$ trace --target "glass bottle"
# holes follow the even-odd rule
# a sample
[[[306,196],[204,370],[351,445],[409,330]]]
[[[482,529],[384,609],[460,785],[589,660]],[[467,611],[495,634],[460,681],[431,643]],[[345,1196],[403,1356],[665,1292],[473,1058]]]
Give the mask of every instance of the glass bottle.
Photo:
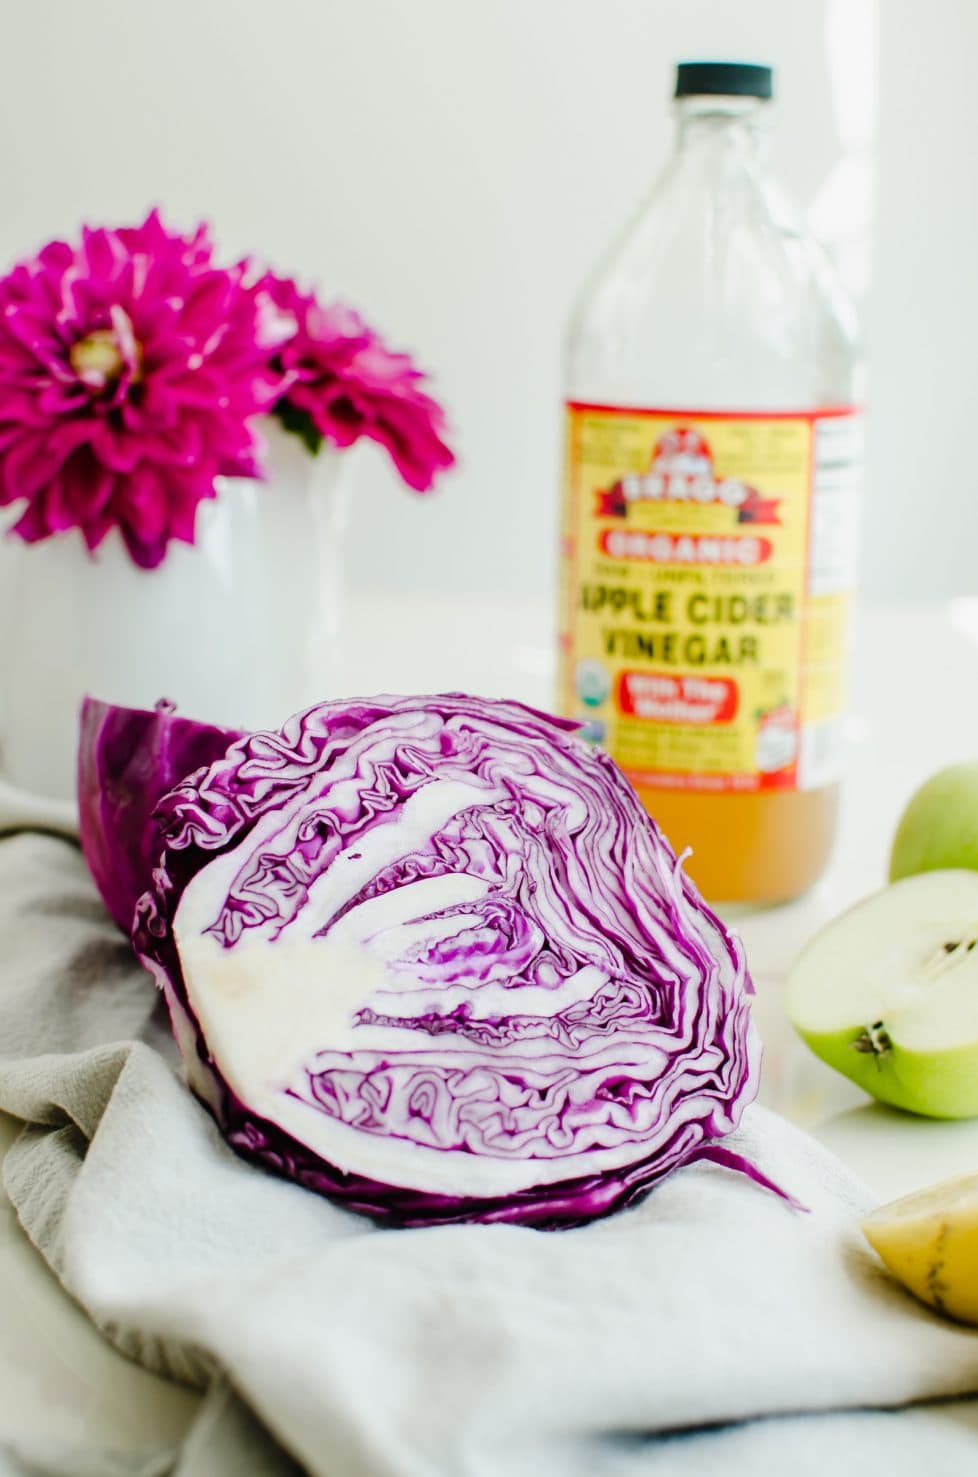
[[[707,896],[719,901],[777,901],[809,887],[824,867],[834,836],[841,769],[846,630],[855,574],[861,386],[854,314],[819,249],[805,234],[767,175],[770,68],[736,63],[684,63],[677,71],[678,140],[674,155],[640,214],[602,262],[573,318],[569,340],[560,612],[560,703],[617,759],[678,852],[692,847],[688,869]]]

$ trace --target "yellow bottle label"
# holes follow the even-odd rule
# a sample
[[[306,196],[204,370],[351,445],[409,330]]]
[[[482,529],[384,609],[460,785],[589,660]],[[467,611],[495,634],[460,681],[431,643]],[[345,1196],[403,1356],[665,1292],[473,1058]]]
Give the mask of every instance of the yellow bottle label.
[[[587,735],[609,751],[635,784],[656,788],[735,791],[822,786],[839,778],[846,628],[855,563],[860,425],[852,406],[807,412],[758,414],[621,409],[572,402],[567,409],[561,576],[561,703],[564,712],[585,722]]]

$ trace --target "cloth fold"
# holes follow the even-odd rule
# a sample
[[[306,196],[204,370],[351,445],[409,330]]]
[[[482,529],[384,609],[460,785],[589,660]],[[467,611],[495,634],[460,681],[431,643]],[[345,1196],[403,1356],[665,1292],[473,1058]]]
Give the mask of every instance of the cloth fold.
[[[76,848],[65,839],[23,831],[0,840],[0,1107],[25,1123],[4,1164],[4,1183],[24,1228],[72,1295],[119,1348],[151,1369],[209,1390],[184,1450],[133,1456],[125,1477],[309,1473],[319,1477],[641,1477],[822,1471],[830,1460],[895,1477],[918,1471],[925,1449],[931,1470],[952,1470],[978,1448],[974,1407],[960,1398],[978,1392],[978,1335],[936,1319],[889,1280],[857,1230],[870,1197],[837,1160],[783,1120],[755,1107],[729,1144],[810,1208],[808,1215],[720,1165],[702,1164],[679,1170],[632,1210],[579,1230],[551,1233],[504,1226],[387,1231],[239,1161],[180,1081],[157,994],[104,914]],[[0,1471],[84,1475],[99,1455],[6,1452],[0,1435]],[[909,1412],[896,1407],[951,1400]]]
[[[131,1452],[103,1448],[79,1450],[46,1440],[34,1441],[28,1451],[21,1442],[0,1443],[0,1477],[253,1477],[302,1477],[302,1472],[275,1442],[224,1380],[214,1381],[186,1439],[178,1448],[169,1446]]]

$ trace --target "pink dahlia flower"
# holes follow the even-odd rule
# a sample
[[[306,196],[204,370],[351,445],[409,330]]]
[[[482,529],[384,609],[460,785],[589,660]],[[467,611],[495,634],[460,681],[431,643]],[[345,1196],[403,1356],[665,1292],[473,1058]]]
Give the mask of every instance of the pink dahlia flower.
[[[392,352],[355,311],[339,304],[323,307],[313,293],[303,293],[292,280],[268,276],[263,283],[281,313],[295,322],[295,332],[282,347],[276,360],[283,372],[288,390],[274,410],[287,428],[301,436],[311,451],[317,451],[323,439],[343,449],[365,436],[386,448],[403,480],[416,491],[428,491],[438,473],[454,465],[454,457],[445,440],[445,416],[439,404],[421,389],[425,377],[408,355]]]
[[[85,229],[78,245],[55,241],[0,279],[0,505],[25,504],[13,531],[30,543],[77,526],[92,551],[117,526],[135,563],[147,569],[159,565],[172,538],[192,543],[199,502],[213,496],[216,475],[260,476],[254,417],[280,398],[282,382],[270,359],[282,336],[279,316],[265,293],[250,281],[245,263],[226,270],[215,266],[206,226],[187,238],[167,231],[155,210],[138,228]]]

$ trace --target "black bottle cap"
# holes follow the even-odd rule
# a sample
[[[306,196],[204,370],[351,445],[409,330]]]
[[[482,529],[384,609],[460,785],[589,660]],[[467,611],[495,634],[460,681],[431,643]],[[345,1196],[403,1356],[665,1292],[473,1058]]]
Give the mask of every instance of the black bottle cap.
[[[719,95],[753,97],[767,100],[773,96],[773,74],[771,66],[754,64],[710,61],[712,62],[683,62],[677,66],[675,98],[696,95]]]

